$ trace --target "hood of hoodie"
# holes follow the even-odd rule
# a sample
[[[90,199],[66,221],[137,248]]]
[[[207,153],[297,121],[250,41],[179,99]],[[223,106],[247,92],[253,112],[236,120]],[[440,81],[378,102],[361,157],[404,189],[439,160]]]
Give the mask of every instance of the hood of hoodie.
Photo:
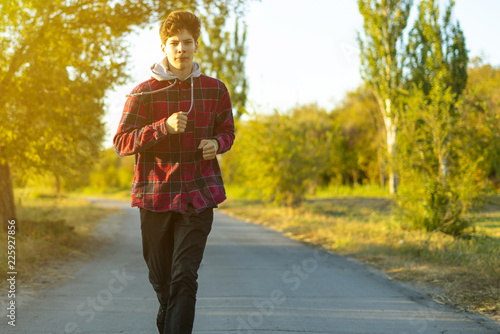
[[[176,79],[180,81],[180,78],[176,77],[173,72],[170,71],[168,61],[166,56],[160,62],[156,63],[150,67],[151,76],[159,81],[172,80]],[[183,80],[186,80],[192,77],[198,77],[201,75],[200,64],[193,62],[191,74]]]
[[[131,97],[147,95],[153,94],[162,91],[167,90],[173,87],[180,79],[174,75],[174,73],[169,70],[167,58],[165,57],[161,62],[156,63],[150,67],[151,76],[157,80],[160,81],[174,80],[174,82],[166,87],[151,91],[145,91],[127,94],[126,97]],[[191,79],[191,105],[188,113],[192,110],[194,102],[194,95],[193,78],[199,77],[201,75],[200,66],[199,64],[193,62],[191,74],[183,80]]]

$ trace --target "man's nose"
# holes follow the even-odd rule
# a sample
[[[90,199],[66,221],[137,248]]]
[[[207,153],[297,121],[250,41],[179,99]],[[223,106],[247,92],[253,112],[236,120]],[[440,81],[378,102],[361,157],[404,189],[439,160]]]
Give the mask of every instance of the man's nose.
[[[178,53],[182,53],[184,51],[183,48],[184,50],[183,45],[182,43],[179,43],[178,48]]]

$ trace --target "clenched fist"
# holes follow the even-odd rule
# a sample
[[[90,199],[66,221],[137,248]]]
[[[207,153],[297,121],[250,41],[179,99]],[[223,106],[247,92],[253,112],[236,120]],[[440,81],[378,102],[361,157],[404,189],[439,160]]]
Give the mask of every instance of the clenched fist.
[[[182,133],[185,131],[187,124],[187,120],[188,118],[187,113],[181,111],[173,114],[167,119],[165,123],[169,134],[175,134]]]
[[[198,148],[203,150],[203,158],[206,160],[210,160],[215,158],[217,153],[217,145],[215,140],[202,139]]]

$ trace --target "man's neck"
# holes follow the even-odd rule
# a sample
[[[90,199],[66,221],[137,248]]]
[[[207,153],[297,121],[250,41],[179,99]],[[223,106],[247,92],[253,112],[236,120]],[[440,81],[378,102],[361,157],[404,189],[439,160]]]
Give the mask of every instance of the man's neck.
[[[170,71],[177,77],[182,81],[185,79],[191,74],[192,70],[192,65],[184,70],[180,70],[175,68],[168,62],[168,66]]]

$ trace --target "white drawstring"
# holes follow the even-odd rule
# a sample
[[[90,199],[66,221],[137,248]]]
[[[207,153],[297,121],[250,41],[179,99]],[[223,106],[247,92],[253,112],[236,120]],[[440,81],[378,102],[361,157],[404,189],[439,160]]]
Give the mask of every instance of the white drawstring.
[[[131,94],[127,94],[126,96],[127,98],[130,97],[146,95],[155,93],[161,91],[166,90],[174,86],[177,82],[177,78],[175,78],[174,81],[174,83],[168,86],[157,90],[146,92],[135,93]]]
[[[193,107],[194,103],[194,92],[193,77],[189,78],[191,79],[191,103],[190,108],[186,114],[187,116],[190,113]]]

